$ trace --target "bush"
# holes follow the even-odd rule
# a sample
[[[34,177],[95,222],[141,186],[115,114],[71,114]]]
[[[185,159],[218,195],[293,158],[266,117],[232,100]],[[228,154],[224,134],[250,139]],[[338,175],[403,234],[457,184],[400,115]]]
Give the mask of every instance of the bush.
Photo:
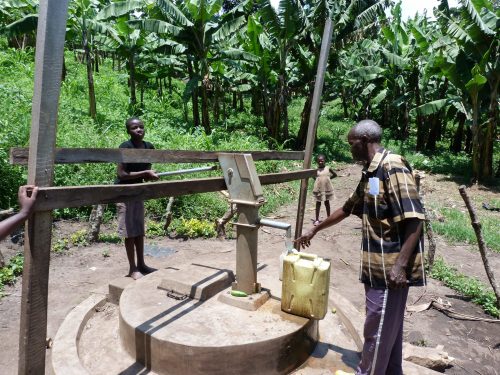
[[[172,225],[172,229],[176,232],[177,236],[192,238],[201,237],[209,238],[211,237],[215,237],[216,233],[213,222],[210,222],[205,220],[191,219],[186,219],[182,218],[180,219],[173,220]]]
[[[17,276],[21,275],[23,270],[24,258],[22,254],[18,254],[10,259],[9,263],[4,267],[0,268],[0,297],[2,292],[5,285],[10,285],[14,283],[17,277]]]

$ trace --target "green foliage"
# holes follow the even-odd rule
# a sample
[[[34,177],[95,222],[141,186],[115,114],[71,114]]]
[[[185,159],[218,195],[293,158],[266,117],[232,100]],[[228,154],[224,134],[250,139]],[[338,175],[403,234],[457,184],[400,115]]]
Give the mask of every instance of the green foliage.
[[[72,245],[75,246],[80,247],[84,247],[89,245],[87,238],[88,232],[87,234],[87,230],[83,229],[81,230],[76,231],[72,234],[71,234],[69,239]]]
[[[150,219],[147,223],[146,228],[146,234],[148,237],[152,237],[163,236],[165,235],[164,223],[159,222],[151,220]]]
[[[105,259],[106,258],[110,257],[109,249],[105,249],[104,251],[103,249],[102,255]]]
[[[202,237],[207,238],[215,237],[216,233],[213,222],[206,221],[193,218],[191,219],[186,219],[182,218],[180,219],[174,219],[171,224],[172,228],[178,236],[192,238]]]
[[[0,111],[0,172],[3,180],[0,186],[0,208],[14,207],[17,203],[17,191],[21,181],[26,181],[26,171],[22,168],[12,166],[8,164],[10,148],[16,146],[26,146],[29,141],[29,128],[31,120],[31,108],[33,69],[32,60],[34,56],[31,49],[23,51],[8,49],[0,52],[0,77],[2,77],[0,84],[0,100],[2,104]]]
[[[340,100],[335,100],[323,104],[320,114],[317,135],[317,140],[314,152],[316,154],[324,154],[328,165],[332,165],[335,162],[343,163],[352,161],[352,158],[347,140],[347,135],[354,122],[343,118]]]
[[[432,270],[430,274],[431,277],[441,281],[447,286],[457,291],[464,296],[470,298],[475,303],[481,306],[487,314],[500,319],[500,310],[496,304],[496,299],[493,291],[478,280],[461,274],[453,268],[446,265],[443,259],[439,258],[434,262]]]
[[[17,277],[17,276],[21,275],[23,270],[24,258],[22,254],[18,254],[10,259],[9,263],[5,266],[0,269],[0,297],[2,296],[2,292],[5,285],[10,285],[14,283]]]
[[[435,208],[436,214],[443,218],[440,220],[434,220],[432,224],[434,231],[452,241],[461,242],[477,245],[477,239],[470,221],[470,217],[468,212],[453,208],[441,207],[443,208]],[[487,247],[496,252],[500,252],[500,233],[498,229],[500,225],[500,218],[494,216],[486,215],[478,213],[481,224],[483,238]]]
[[[67,250],[69,249],[69,240],[66,238],[61,238],[52,243],[52,251],[56,253],[62,253]]]
[[[115,233],[101,233],[103,232],[99,233],[99,239],[98,237],[99,242],[112,243],[120,243],[122,242],[122,238],[120,237]]]
[[[471,176],[471,157],[464,152],[457,153],[453,153],[446,148],[445,145],[439,145],[439,151],[434,153],[423,153],[414,151],[414,144],[408,141],[403,144],[392,139],[384,142],[386,147],[393,152],[403,155],[414,169],[417,169],[445,175],[456,175],[458,170],[460,172],[460,176],[464,179],[469,179]]]

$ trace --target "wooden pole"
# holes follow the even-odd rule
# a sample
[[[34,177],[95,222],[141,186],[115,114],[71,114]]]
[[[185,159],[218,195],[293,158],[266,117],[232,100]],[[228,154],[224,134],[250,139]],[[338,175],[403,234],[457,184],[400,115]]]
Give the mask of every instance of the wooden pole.
[[[28,170],[28,183],[43,187],[52,185],[53,177],[54,153],[56,136],[56,127],[64,47],[68,0],[40,0],[35,61],[35,76]],[[46,332],[47,328],[47,302],[52,219],[52,211],[44,211],[33,214],[26,224],[21,306],[18,374],[43,374],[45,370]]]
[[[494,272],[490,266],[488,257],[487,248],[482,235],[481,229],[481,225],[478,219],[474,208],[466,192],[466,188],[463,184],[459,189],[460,194],[465,203],[469,213],[471,220],[471,224],[475,232],[478,243],[479,250],[482,258],[483,263],[488,279],[496,297],[497,305],[500,309],[500,287],[495,278]]]
[[[311,165],[312,155],[315,140],[322,94],[324,83],[324,79],[330,50],[332,35],[332,21],[330,17],[328,17],[325,23],[320,54],[317,71],[309,121],[303,167],[305,169],[309,169]],[[302,234],[302,231],[307,194],[308,179],[303,179],[301,182],[295,232],[295,240]]]

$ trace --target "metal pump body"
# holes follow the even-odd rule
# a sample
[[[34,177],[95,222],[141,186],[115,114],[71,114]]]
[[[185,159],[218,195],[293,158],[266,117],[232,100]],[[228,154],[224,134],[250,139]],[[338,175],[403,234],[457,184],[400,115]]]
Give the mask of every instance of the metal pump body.
[[[236,280],[233,284],[232,289],[241,291],[250,294],[259,293],[261,289],[260,285],[257,281],[257,271],[258,213],[259,207],[265,203],[262,189],[251,154],[242,154],[222,153],[218,156],[228,190],[230,198],[229,202],[237,205],[237,209],[239,213],[238,222],[235,223],[237,236],[236,261]]]

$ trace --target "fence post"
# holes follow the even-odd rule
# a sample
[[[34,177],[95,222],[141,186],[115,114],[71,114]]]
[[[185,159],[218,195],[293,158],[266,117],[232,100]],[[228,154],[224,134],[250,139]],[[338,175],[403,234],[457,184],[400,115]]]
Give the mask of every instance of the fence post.
[[[28,169],[28,183],[44,187],[52,185],[59,95],[61,82],[68,0],[40,0],[35,61],[35,75]],[[44,211],[33,214],[26,224],[21,305],[18,374],[43,374],[45,370],[45,362],[47,319],[47,307],[49,264],[51,243],[52,211]],[[38,200],[45,197],[39,195]]]

